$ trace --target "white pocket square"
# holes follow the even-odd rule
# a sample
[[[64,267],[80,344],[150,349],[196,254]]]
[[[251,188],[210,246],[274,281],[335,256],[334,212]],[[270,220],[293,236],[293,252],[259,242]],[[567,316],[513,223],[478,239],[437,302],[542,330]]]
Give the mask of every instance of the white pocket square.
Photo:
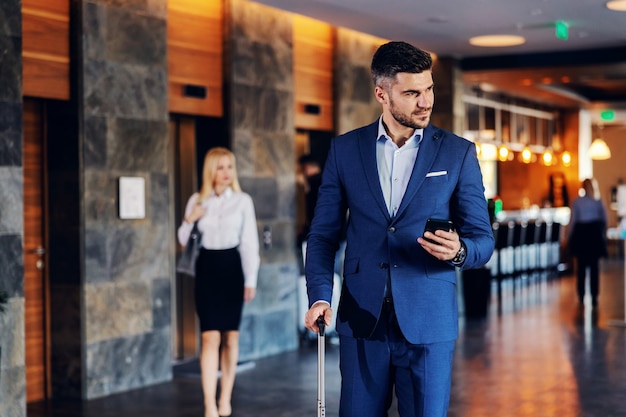
[[[434,171],[426,174],[426,177],[433,177],[438,176],[447,175],[447,171]]]

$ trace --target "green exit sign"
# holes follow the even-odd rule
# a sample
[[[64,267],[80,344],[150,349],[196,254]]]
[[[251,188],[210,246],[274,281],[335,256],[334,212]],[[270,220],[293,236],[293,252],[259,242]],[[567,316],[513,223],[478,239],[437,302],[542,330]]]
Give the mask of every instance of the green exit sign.
[[[562,21],[556,21],[555,24],[555,34],[558,39],[567,40],[568,38],[568,29],[569,27],[567,23]]]
[[[601,120],[611,122],[615,120],[615,114],[614,110],[610,109],[608,109],[600,112],[600,116]]]

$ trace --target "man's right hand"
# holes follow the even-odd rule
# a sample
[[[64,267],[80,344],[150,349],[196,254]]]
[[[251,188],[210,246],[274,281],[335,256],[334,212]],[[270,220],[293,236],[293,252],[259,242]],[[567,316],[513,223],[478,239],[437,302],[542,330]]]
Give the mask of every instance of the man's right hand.
[[[312,305],[305,315],[305,327],[310,330],[316,333],[319,333],[319,328],[317,322],[318,317],[323,316],[326,326],[330,326],[331,321],[333,312],[328,303],[322,301],[318,301]]]

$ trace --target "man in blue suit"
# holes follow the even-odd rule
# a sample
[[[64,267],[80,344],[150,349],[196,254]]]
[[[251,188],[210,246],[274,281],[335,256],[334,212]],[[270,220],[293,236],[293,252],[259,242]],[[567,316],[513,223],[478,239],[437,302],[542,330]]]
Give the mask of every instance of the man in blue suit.
[[[347,242],[342,290],[337,315],[336,329],[340,336],[340,367],[342,378],[339,417],[385,417],[390,406],[394,386],[400,417],[445,417],[449,402],[454,344],[458,334],[458,315],[455,268],[474,268],[484,265],[492,254],[494,242],[475,145],[466,140],[430,124],[434,98],[431,55],[405,42],[388,42],[375,51],[371,66],[376,98],[382,105],[382,116],[373,123],[333,139],[325,166],[314,218],[308,238],[305,273],[310,307],[305,318],[306,327],[317,332],[316,319],[321,315],[329,325],[333,314],[330,306],[333,284],[333,261],[347,213]],[[454,230],[423,231],[428,217],[453,221]]]

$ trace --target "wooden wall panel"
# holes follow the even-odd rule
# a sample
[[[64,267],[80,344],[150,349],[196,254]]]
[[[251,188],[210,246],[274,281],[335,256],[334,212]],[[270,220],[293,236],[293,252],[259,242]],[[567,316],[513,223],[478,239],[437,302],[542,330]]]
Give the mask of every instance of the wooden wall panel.
[[[327,131],[334,131],[333,82],[334,38],[334,28],[326,23],[298,15],[294,15],[293,23],[294,61],[294,100],[296,104],[295,115],[295,124],[297,128]],[[319,106],[319,114],[312,114],[305,111],[307,105]]]
[[[23,60],[23,96],[68,100],[70,96],[70,80],[69,67],[70,63],[69,50],[69,0],[22,0],[22,20],[23,42],[22,50]]]
[[[222,0],[168,0],[168,60],[169,82],[169,110],[173,113],[219,117],[223,116],[223,36],[224,24]],[[184,85],[192,85],[206,88],[206,98],[200,98],[185,96],[184,91]]]

